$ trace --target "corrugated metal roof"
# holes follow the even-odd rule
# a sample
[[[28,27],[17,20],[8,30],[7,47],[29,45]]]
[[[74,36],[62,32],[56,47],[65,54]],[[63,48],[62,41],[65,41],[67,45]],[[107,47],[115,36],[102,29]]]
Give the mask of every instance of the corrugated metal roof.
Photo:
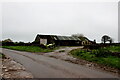
[[[67,36],[63,36],[51,35],[38,35],[41,36],[50,36],[52,39],[57,40],[75,40],[80,41],[82,40],[77,37]]]
[[[57,40],[81,40],[77,37],[73,37],[61,36],[55,36],[59,39]]]

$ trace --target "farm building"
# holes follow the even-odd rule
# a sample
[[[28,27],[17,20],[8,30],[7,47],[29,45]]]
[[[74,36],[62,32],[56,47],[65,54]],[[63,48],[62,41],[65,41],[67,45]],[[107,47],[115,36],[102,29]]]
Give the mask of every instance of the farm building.
[[[86,37],[79,37],[77,38],[81,39],[82,42],[80,43],[83,45],[87,45],[96,44],[96,41],[92,41],[90,40]]]
[[[38,34],[35,39],[34,43],[39,44],[37,45],[44,44],[51,44],[55,43],[55,45],[62,46],[77,46],[81,45],[81,41],[78,37],[64,36],[50,35],[40,35]]]

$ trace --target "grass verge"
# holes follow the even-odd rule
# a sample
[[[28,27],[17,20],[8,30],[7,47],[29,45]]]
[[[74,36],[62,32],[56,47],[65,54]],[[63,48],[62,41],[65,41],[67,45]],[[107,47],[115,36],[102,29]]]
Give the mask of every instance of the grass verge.
[[[33,52],[51,52],[55,49],[44,49],[37,46],[1,46],[4,48],[16,50],[22,51]]]
[[[120,58],[118,57],[109,55],[101,57],[103,56],[101,55],[102,56],[97,56],[96,57],[96,52],[99,52],[99,50],[94,51],[96,50],[91,51],[93,50],[89,51],[81,49],[76,49],[69,52],[75,57],[89,61],[98,63],[99,64],[100,64],[111,67],[115,68],[120,69]],[[106,52],[105,54],[107,54]],[[98,53],[97,54],[98,55]]]
[[[105,47],[112,52],[120,52],[120,46],[111,46],[109,47]]]

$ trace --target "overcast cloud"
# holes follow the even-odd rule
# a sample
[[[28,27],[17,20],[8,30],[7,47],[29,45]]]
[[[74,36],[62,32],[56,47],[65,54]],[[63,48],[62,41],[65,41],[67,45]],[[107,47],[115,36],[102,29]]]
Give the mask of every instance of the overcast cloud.
[[[48,2],[44,3],[22,3],[18,2],[20,3],[3,3],[2,6],[2,39],[10,38],[11,39],[14,41],[18,41],[31,42],[33,41],[38,33],[43,34],[50,34],[65,35],[69,35],[77,33],[81,33],[88,37],[91,40],[97,39],[97,42],[100,42],[101,38],[104,34],[106,34],[110,36],[116,41],[118,41],[118,3],[116,2],[89,2],[69,3],[46,3]]]

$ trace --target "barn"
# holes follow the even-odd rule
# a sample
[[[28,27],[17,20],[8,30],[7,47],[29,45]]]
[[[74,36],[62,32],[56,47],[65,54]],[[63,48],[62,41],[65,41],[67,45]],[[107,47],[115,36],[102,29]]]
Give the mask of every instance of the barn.
[[[34,43],[39,44],[37,45],[43,44],[47,44],[45,45],[50,44],[56,43],[55,44],[55,45],[60,46],[80,46],[81,45],[81,41],[78,37],[64,36],[50,35],[44,35],[38,34],[35,39]]]

